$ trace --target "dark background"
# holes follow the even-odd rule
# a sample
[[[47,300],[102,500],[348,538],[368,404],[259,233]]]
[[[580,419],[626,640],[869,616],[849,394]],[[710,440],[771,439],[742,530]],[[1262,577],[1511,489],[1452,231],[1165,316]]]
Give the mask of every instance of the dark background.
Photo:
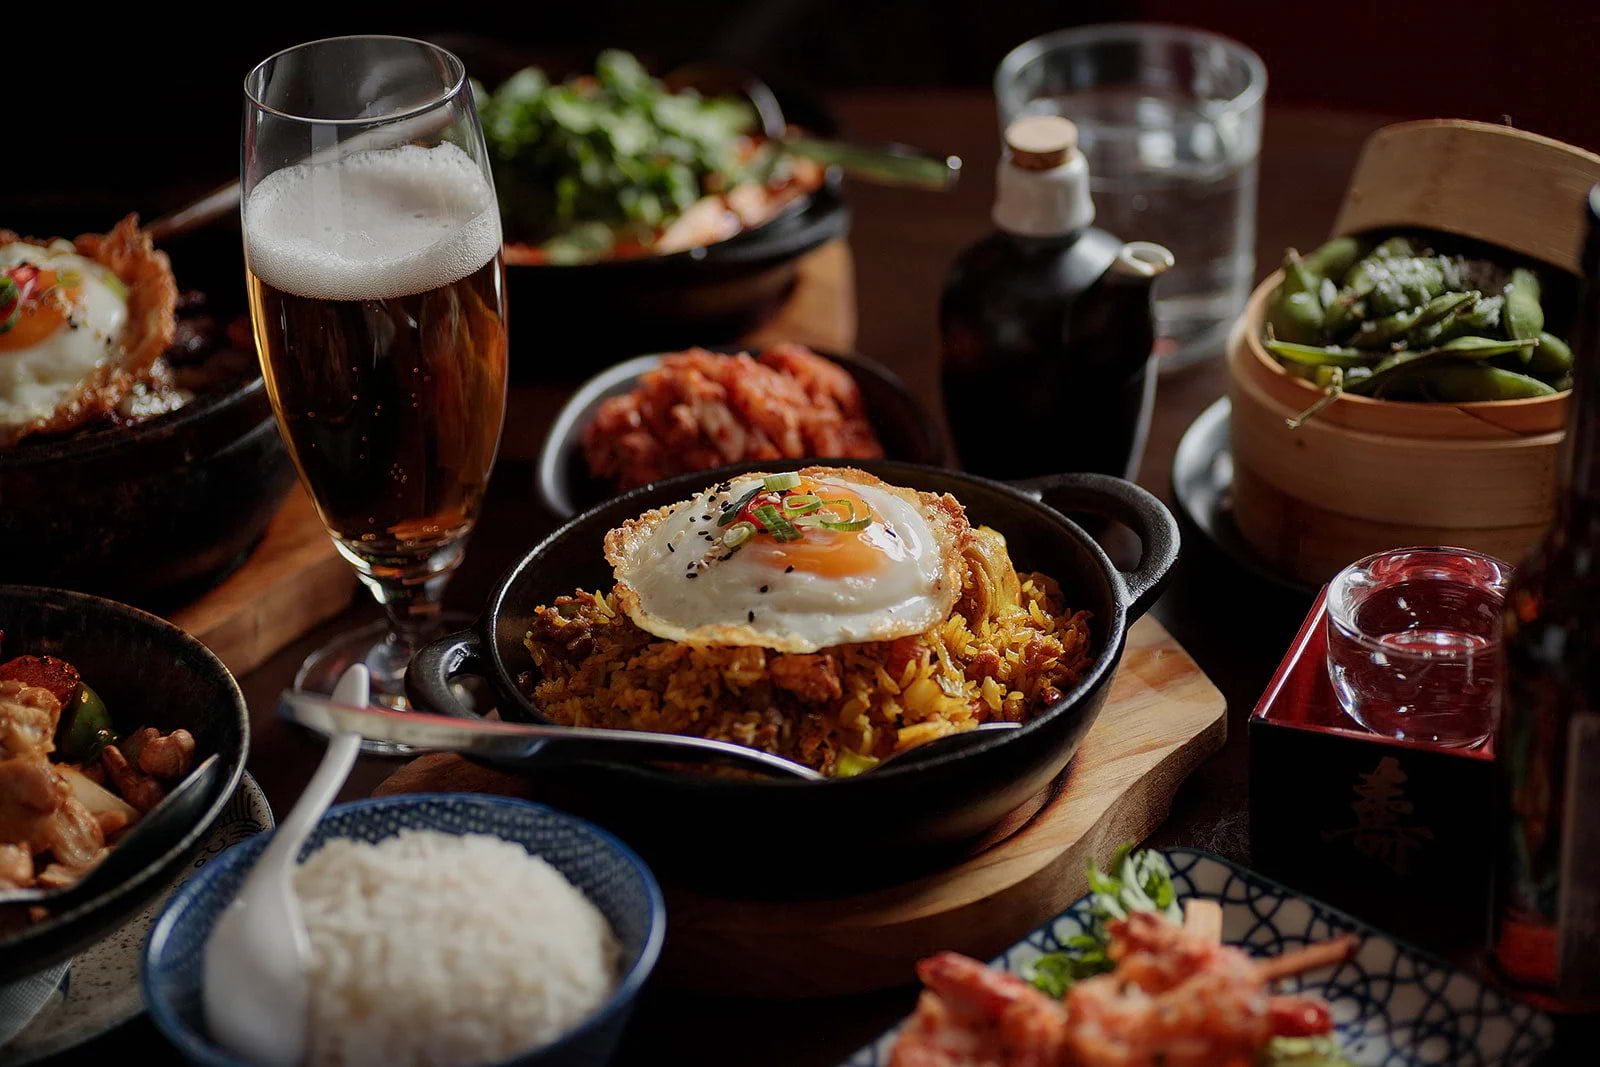
[[[601,46],[631,47],[658,71],[696,58],[738,62],[777,84],[831,95],[842,118],[869,139],[890,137],[959,152],[969,163],[961,187],[948,197],[853,185],[854,286],[861,310],[858,349],[898,370],[937,411],[935,302],[947,263],[986,229],[997,146],[985,90],[999,57],[1029,36],[1070,25],[1120,19],[1178,22],[1226,33],[1262,53],[1270,77],[1257,246],[1258,274],[1269,271],[1286,245],[1314,243],[1327,233],[1361,142],[1389,119],[1449,116],[1502,121],[1599,151],[1600,0],[1483,0],[1380,3],[1373,0],[1175,0],[946,3],[939,0],[707,0],[691,5],[532,1],[502,8],[463,4],[142,6],[125,15],[39,0],[0,12],[0,228],[33,201],[98,202],[81,221],[84,229],[107,226],[127,209],[157,214],[237,174],[241,81],[251,65],[282,47],[322,36],[373,31],[432,37],[446,44],[469,32],[507,60],[585,66]],[[1199,536],[1186,544],[1186,564],[1157,614],[1228,697],[1231,744],[1188,781],[1153,843],[1199,845],[1240,859],[1248,854],[1246,718],[1307,606],[1296,597],[1261,591]],[[869,998],[767,1005],[652,994],[634,1021],[629,1052],[643,1063],[745,1050],[745,1063],[832,1062],[909,1009],[913,994],[902,989]],[[269,726],[272,701],[304,654],[377,609],[363,597],[358,609],[300,638],[242,681],[257,712],[255,771],[281,812],[302,787],[321,751],[306,737]],[[528,468],[502,461],[493,506],[516,522],[486,523],[451,594],[453,606],[474,610],[489,583],[528,541]],[[1141,482],[1170,501],[1170,460],[1183,429],[1223,391],[1223,369],[1216,360],[1163,381]],[[84,1047],[70,1062],[169,1061],[173,1055],[145,1018]]]
[[[150,216],[236,174],[241,81],[252,64],[283,47],[312,38],[358,32],[389,32],[441,40],[468,35],[489,41],[511,67],[528,58],[560,66],[585,65],[605,45],[632,48],[659,70],[693,58],[737,62],[781,85],[824,92],[863,87],[985,86],[1006,50],[1033,35],[1068,25],[1124,19],[1186,23],[1229,34],[1261,52],[1270,73],[1269,101],[1415,117],[1451,116],[1501,121],[1600,150],[1595,44],[1600,38],[1600,4],[1575,0],[1263,2],[1259,0],[1134,0],[943,2],[939,0],[701,0],[691,5],[593,0],[507,4],[136,5],[123,14],[47,1],[8,8],[0,21],[6,56],[0,97],[0,209],[12,202],[103,194]]]

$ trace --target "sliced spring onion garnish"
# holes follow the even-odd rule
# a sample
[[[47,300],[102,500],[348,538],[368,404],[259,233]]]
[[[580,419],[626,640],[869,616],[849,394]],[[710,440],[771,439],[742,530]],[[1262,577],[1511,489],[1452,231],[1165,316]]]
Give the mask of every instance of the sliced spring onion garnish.
[[[762,505],[754,509],[754,515],[771,535],[781,542],[799,540],[802,536],[792,523],[780,515],[777,507],[770,505]]]
[[[125,300],[129,297],[129,291],[127,285],[114,272],[107,268],[100,272],[102,281],[115,292],[118,297]]]
[[[837,531],[851,532],[863,529],[870,525],[873,520],[869,510],[867,516],[857,519],[854,501],[844,498],[824,502],[824,506],[832,508],[842,505],[848,508],[848,517],[844,519],[830,519],[825,517],[821,519],[820,525],[825,528]]]
[[[718,517],[717,526],[725,526],[733,522],[741,511],[758,495],[765,490],[760,486],[755,486],[723,510]]]
[[[797,487],[800,483],[800,476],[794,472],[783,473],[766,476],[763,482],[765,489],[769,491],[781,491]]]
[[[839,752],[835,762],[834,777],[852,777],[871,769],[880,763],[880,759],[867,755],[857,753],[848,749],[844,749]]]
[[[782,503],[785,514],[790,517],[807,514],[819,510],[822,506],[821,498],[813,494],[800,494],[784,498]]]
[[[736,547],[752,537],[757,531],[754,525],[746,521],[734,523],[722,536],[722,541],[728,547]]]

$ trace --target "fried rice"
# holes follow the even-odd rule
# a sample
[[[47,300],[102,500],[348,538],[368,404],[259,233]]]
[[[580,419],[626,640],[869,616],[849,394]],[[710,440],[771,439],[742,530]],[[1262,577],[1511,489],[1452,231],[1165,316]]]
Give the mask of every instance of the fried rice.
[[[991,721],[1023,722],[1057,702],[1080,679],[1092,661],[1088,612],[1067,609],[1056,581],[1044,575],[1014,571],[1001,534],[980,527],[964,554],[962,594],[950,615],[928,632],[890,641],[843,645],[808,654],[786,654],[758,647],[707,646],[661,640],[638,627],[604,593],[580,591],[537,609],[525,639],[537,670],[522,677],[524,691],[545,716],[558,724],[673,733],[725,740],[780,755],[835,777],[859,773],[899,750]]]

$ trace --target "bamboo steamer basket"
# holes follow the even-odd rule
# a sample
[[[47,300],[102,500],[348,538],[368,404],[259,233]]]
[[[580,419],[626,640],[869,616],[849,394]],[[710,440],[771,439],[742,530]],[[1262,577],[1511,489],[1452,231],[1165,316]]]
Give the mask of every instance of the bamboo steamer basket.
[[[1316,387],[1287,373],[1260,343],[1268,300],[1282,278],[1276,271],[1255,290],[1229,338],[1228,358],[1234,476],[1232,508],[1240,533],[1270,564],[1302,581],[1321,584],[1350,562],[1377,551],[1416,544],[1468,547],[1516,563],[1532,547],[1554,518],[1557,461],[1570,395],[1488,403],[1403,403],[1343,395],[1295,431],[1284,423],[1322,395]],[[1600,156],[1552,140],[1497,125],[1459,120],[1431,120],[1387,126],[1368,138],[1354,173],[1332,235],[1398,228],[1441,231],[1482,240],[1574,274],[1580,273],[1584,197],[1600,177]]]

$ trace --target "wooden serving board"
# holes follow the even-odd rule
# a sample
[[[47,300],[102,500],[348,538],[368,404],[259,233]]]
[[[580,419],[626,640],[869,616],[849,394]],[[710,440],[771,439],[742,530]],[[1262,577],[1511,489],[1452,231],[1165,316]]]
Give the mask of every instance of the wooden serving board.
[[[247,560],[221,583],[190,604],[170,614],[169,619],[208,646],[235,675],[249,671],[299,635],[348,607],[356,582],[354,570],[338,554],[304,490],[297,483]]]
[[[1051,787],[990,834],[969,859],[950,870],[893,887],[841,898],[799,901],[756,901],[713,898],[667,886],[668,938],[658,978],[679,988],[749,997],[805,997],[850,994],[908,984],[916,959],[944,948],[986,959],[1084,894],[1088,862],[1104,863],[1119,844],[1145,838],[1166,818],[1175,791],[1192,770],[1222,747],[1226,737],[1226,700],[1158,621],[1148,616],[1130,628],[1124,657],[1101,713],[1070,766]],[[529,786],[516,774],[482,768],[449,754],[415,760],[378,787],[377,794],[462,790],[526,796]]]

